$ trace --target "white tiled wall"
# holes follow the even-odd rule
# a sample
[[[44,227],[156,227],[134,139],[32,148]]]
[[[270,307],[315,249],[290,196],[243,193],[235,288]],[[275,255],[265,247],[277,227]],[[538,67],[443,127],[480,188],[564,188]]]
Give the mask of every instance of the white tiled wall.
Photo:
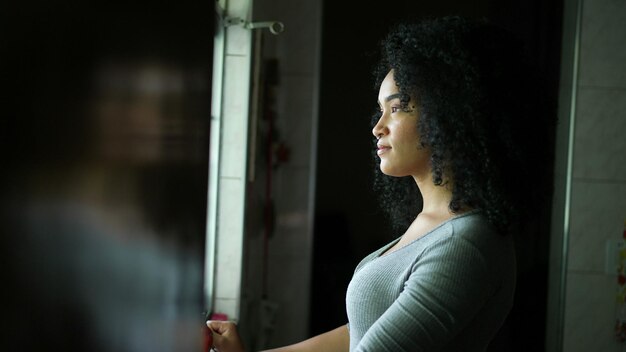
[[[626,213],[626,0],[582,0],[582,23],[580,37],[580,55],[573,155],[569,240],[564,322],[564,351],[597,351],[616,352],[626,350],[614,337],[613,331],[615,319],[617,283],[615,275],[606,275],[605,270],[606,250],[605,241],[621,239]]]
[[[613,323],[612,316],[615,307],[614,294],[614,280],[607,276],[581,272],[570,271],[567,278],[568,282],[566,293],[566,317],[564,329],[564,337],[563,352],[614,351],[619,351],[619,345],[613,338]]]
[[[275,176],[276,204],[276,232],[270,242],[269,253],[269,295],[279,306],[275,331],[270,341],[270,346],[282,346],[308,338],[309,300],[312,251],[313,192],[312,188],[315,171],[316,126],[317,122],[316,110],[317,102],[318,59],[321,19],[321,2],[313,0],[273,0],[271,10],[285,23],[285,31],[275,43],[274,57],[278,58],[281,72],[277,108],[277,125],[285,142],[291,150],[289,162],[278,169]]]
[[[571,228],[569,245],[568,270],[573,271],[596,274],[603,274],[605,270],[605,241],[619,239],[623,230],[623,223],[626,211],[626,182],[608,182],[588,180],[577,180],[573,181],[571,210],[572,216],[570,224]]]
[[[289,149],[289,160],[272,170],[272,192],[275,209],[275,228],[269,241],[268,258],[267,297],[261,298],[263,255],[263,221],[251,221],[247,230],[246,245],[247,251],[246,280],[244,284],[245,298],[248,310],[244,313],[251,325],[246,337],[257,349],[288,345],[308,338],[309,300],[312,253],[312,230],[313,215],[317,112],[317,95],[321,15],[321,2],[314,0],[254,0],[254,11],[252,19],[256,21],[281,21],[284,25],[284,32],[276,36],[263,35],[263,57],[277,59],[279,76],[273,109],[275,113],[274,126],[281,140]],[[258,307],[261,301],[269,301],[277,307],[271,331],[267,332],[267,343],[263,345],[264,337],[258,326],[261,319]],[[266,175],[257,175],[260,179]]]
[[[626,129],[626,80],[621,86],[593,86],[579,85],[574,154],[575,155],[573,175],[576,179],[611,180],[624,180],[626,176],[626,165],[620,157],[626,153],[626,137],[624,133]],[[626,72],[626,58],[622,70]],[[624,44],[626,48],[626,33],[624,33]]]
[[[581,63],[579,85],[587,87],[619,87],[624,88],[626,80],[626,71],[623,65],[626,61],[626,45],[625,41],[626,31],[625,25],[626,21],[626,5],[623,0],[583,0],[583,8],[581,46]]]
[[[243,257],[244,219],[246,180],[249,96],[250,87],[251,37],[250,31],[238,26],[232,26],[225,29],[224,37],[225,48],[216,50],[217,68],[223,63],[222,72],[214,72],[214,78],[220,87],[214,86],[214,98],[212,105],[219,108],[214,109],[211,123],[212,153],[211,169],[218,163],[219,174],[210,173],[208,238],[207,239],[207,278],[212,277],[213,287],[209,287],[212,312],[226,314],[231,319],[239,319]],[[221,0],[221,5],[229,16],[246,18],[250,5],[249,0]],[[212,185],[217,189],[216,201],[212,201]],[[215,145],[218,140],[219,147]]]

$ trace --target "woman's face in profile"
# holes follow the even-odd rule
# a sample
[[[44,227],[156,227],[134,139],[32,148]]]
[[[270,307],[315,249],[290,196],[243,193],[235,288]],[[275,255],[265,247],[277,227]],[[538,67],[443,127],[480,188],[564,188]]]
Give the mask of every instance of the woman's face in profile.
[[[411,98],[407,106],[403,107],[399,90],[391,70],[387,75],[380,86],[378,98],[378,103],[380,107],[381,116],[372,131],[377,140],[377,153],[380,159],[380,167],[382,172],[387,175],[396,177],[409,176],[421,177],[425,172],[429,172],[429,154],[425,148],[421,146],[418,130],[419,111],[415,99]]]

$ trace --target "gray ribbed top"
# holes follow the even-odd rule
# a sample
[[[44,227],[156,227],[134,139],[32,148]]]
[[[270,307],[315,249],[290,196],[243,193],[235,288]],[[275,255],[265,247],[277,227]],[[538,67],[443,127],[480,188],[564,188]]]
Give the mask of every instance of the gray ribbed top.
[[[498,236],[481,212],[471,211],[448,220],[418,239],[393,252],[380,256],[400,239],[391,242],[364,258],[357,267],[347,290],[346,301],[350,338],[350,351],[391,351],[395,352],[408,351],[484,351],[503,323],[512,306],[515,286],[515,252],[511,236]]]

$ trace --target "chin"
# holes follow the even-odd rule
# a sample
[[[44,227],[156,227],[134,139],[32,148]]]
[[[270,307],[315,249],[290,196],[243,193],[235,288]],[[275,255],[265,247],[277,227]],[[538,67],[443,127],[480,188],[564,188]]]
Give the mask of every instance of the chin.
[[[396,170],[394,170],[391,168],[385,167],[381,165],[380,169],[383,174],[387,176],[396,177],[402,177],[407,175],[402,173],[401,173]]]

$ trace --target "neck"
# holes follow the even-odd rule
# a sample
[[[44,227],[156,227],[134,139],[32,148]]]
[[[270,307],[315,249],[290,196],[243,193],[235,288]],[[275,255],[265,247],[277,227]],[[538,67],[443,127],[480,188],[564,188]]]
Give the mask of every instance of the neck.
[[[419,189],[423,199],[423,203],[422,214],[432,214],[446,217],[453,215],[449,208],[449,205],[452,198],[452,192],[449,183],[438,186],[433,183],[432,175],[429,171],[425,177],[413,177]]]

